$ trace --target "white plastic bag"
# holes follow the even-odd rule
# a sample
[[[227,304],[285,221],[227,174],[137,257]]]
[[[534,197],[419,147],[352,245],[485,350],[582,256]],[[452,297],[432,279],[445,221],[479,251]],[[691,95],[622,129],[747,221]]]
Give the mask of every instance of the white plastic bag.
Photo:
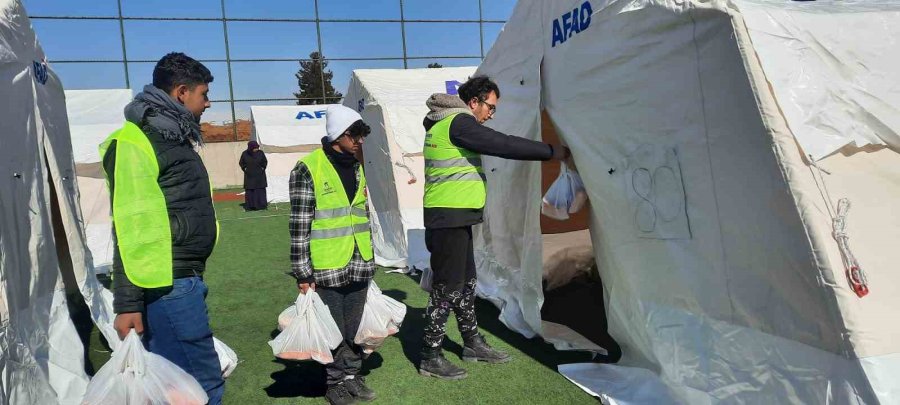
[[[323,364],[334,362],[331,350],[336,349],[343,339],[339,329],[328,308],[315,291],[309,291],[305,294],[300,293],[293,307],[294,313],[293,318],[289,320],[283,331],[274,339],[268,342],[272,349],[275,356],[282,359],[295,360],[314,360]]]
[[[569,169],[565,163],[561,161],[560,175],[549,188],[542,200],[541,214],[557,220],[565,220],[569,218],[568,214],[577,212],[582,209],[587,200],[587,196],[582,180],[577,172]]]
[[[163,405],[202,405],[208,403],[208,395],[193,377],[169,360],[145,350],[136,332],[132,330],[124,341],[120,343],[110,359],[94,376],[87,388],[82,404]]]
[[[365,353],[371,353],[383,344],[386,338],[397,333],[406,314],[407,309],[405,305],[383,294],[374,281],[372,281],[367,292],[367,298],[359,328],[353,342],[362,347]]]
[[[219,359],[223,378],[228,378],[234,370],[239,362],[236,353],[228,346],[226,344],[215,337],[213,337],[214,345],[216,351]]]
[[[278,317],[278,325],[277,327],[279,331],[284,331],[290,324],[292,320],[296,317],[297,313],[296,308],[296,304],[292,304],[280,313]]]
[[[430,293],[432,290],[433,272],[430,267],[425,267],[422,271],[420,278],[420,287],[425,291]]]

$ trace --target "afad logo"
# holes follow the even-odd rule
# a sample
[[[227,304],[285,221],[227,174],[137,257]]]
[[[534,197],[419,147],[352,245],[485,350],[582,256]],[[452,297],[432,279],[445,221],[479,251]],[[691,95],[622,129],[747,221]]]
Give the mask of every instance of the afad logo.
[[[304,111],[300,111],[296,117],[296,119],[300,120],[305,119],[320,119],[324,116],[325,116],[326,111],[324,110],[317,110],[319,111],[315,111],[311,114],[310,112]]]
[[[590,25],[593,12],[591,5],[589,1],[585,1],[580,7],[564,14],[559,18],[553,20],[552,27],[552,32],[551,47],[555,47],[557,44],[561,44],[565,42],[574,35],[586,30]]]
[[[456,80],[448,80],[450,81],[445,81],[445,84],[446,94],[453,95],[458,95],[458,90],[462,83]]]
[[[46,84],[49,78],[49,74],[48,67],[46,61],[33,61],[33,65],[34,75],[35,79],[42,85]]]

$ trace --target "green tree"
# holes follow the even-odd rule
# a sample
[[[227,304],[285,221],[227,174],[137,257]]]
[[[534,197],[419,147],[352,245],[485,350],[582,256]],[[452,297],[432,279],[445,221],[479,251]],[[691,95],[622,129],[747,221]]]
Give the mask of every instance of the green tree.
[[[304,105],[330,103],[335,103],[339,102],[343,95],[339,92],[335,90],[332,84],[333,72],[327,69],[328,61],[321,55],[315,51],[310,54],[309,60],[300,60],[300,68],[295,75],[298,81],[299,92],[293,93],[297,100],[297,105]]]
[[[442,67],[444,66],[439,63],[435,62],[427,65],[428,68],[444,68]]]

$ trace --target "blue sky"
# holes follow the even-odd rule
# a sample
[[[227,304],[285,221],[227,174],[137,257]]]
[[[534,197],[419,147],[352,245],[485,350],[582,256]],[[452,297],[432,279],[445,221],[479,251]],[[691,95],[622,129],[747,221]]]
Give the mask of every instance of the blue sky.
[[[225,59],[226,55],[222,23],[213,21],[124,21],[128,59],[154,61],[169,51],[181,51],[198,59]],[[122,49],[118,20],[46,20],[36,19],[32,22],[49,60],[122,60]],[[317,49],[316,24],[308,22],[243,22],[229,21],[228,26],[231,59],[303,59]],[[409,68],[424,67],[433,61],[447,66],[479,65],[482,44],[477,23],[440,23],[406,22],[407,56],[428,58],[408,60]],[[322,22],[321,27],[323,53],[330,58],[402,58],[403,48],[400,22]],[[235,99],[291,97],[297,86],[294,74],[299,66],[297,62],[247,62],[231,62]],[[188,17],[221,18],[221,0],[122,0],[122,14],[131,17]],[[53,67],[68,89],[126,88],[123,63],[54,63]],[[315,17],[314,0],[224,0],[228,18],[311,19]],[[319,0],[319,13],[321,19],[401,19],[399,0]],[[113,17],[118,15],[116,0],[23,0],[27,12],[33,16],[90,16]],[[408,20],[425,19],[479,19],[479,0],[404,0],[403,17]],[[334,72],[333,84],[341,93],[347,89],[351,70],[361,68],[403,68],[403,60],[354,60],[350,61],[330,61],[328,68]],[[205,62],[216,79],[211,87],[211,98],[222,101],[229,98],[227,65],[223,62]],[[483,18],[489,20],[507,20],[516,0],[482,0]],[[137,91],[149,81],[154,62],[128,62],[130,86]],[[230,103],[215,103],[204,117],[204,121],[230,121]],[[483,47],[486,54],[502,28],[503,23],[485,23]],[[249,117],[249,105],[266,104],[283,104],[291,102],[238,102],[235,106],[239,119]],[[469,56],[464,59],[443,59],[438,56]]]

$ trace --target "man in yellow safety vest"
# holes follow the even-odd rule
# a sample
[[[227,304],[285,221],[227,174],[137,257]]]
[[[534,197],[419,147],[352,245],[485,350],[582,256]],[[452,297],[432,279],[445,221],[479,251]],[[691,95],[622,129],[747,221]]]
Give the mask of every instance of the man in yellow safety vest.
[[[153,71],[153,80],[125,109],[126,124],[99,146],[110,195],[114,246],[113,266],[114,326],[122,339],[133,329],[142,335],[149,350],[173,362],[194,377],[208,394],[210,404],[221,404],[224,382],[210,327],[205,299],[207,288],[203,280],[207,260],[214,248],[218,237],[218,225],[212,199],[209,176],[194,146],[202,144],[200,116],[211,105],[207,95],[213,76],[203,64],[181,53],[169,53],[159,60]]]
[[[334,105],[326,108],[326,126],[327,136],[322,139],[323,148],[318,149],[298,162],[290,175],[290,193],[291,209],[290,222],[292,271],[302,294],[313,288],[328,307],[344,338],[341,344],[334,352],[334,362],[326,365],[327,400],[332,404],[352,404],[359,400],[368,401],[375,399],[375,393],[365,385],[364,378],[359,375],[362,363],[362,349],[353,342],[360,324],[370,282],[374,274],[375,268],[368,216],[365,172],[358,159],[364,139],[371,131],[357,112],[344,106]]]
[[[458,96],[443,94],[433,94],[426,103],[430,109],[424,121],[426,132],[424,148],[425,168],[424,218],[426,245],[431,254],[430,261],[433,273],[432,290],[426,310],[422,356],[419,366],[419,374],[446,379],[461,379],[467,376],[466,371],[447,360],[442,353],[441,347],[449,312],[455,312],[464,342],[462,360],[501,363],[509,361],[509,355],[490,347],[478,331],[475,310],[476,273],[472,237],[472,226],[481,222],[487,194],[481,155],[487,155],[516,160],[565,160],[569,155],[569,149],[561,145],[552,145],[503,134],[481,125],[494,116],[500,96],[499,87],[487,77],[475,76],[459,87]]]

